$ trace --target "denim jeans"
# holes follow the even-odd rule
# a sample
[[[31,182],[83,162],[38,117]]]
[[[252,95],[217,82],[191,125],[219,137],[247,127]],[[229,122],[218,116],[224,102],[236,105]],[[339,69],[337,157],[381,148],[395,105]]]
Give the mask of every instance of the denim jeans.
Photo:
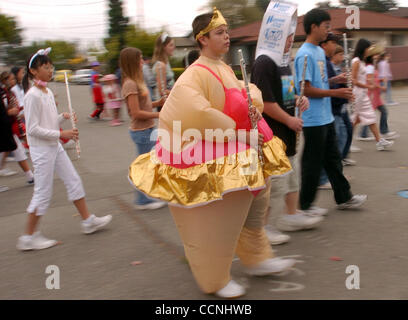
[[[157,138],[157,133],[154,128],[151,128],[143,130],[137,131],[129,130],[130,135],[132,139],[136,146],[136,151],[137,155],[138,155],[150,152],[155,145]],[[135,204],[142,205],[153,202],[155,201],[147,197],[142,193],[138,191],[135,191]]]
[[[377,108],[381,115],[380,116],[380,132],[381,134],[385,134],[389,132],[388,123],[388,112],[385,106],[380,106]],[[363,126],[360,132],[360,136],[364,138],[366,138],[368,135],[368,126]]]
[[[386,96],[386,104],[389,103],[393,103],[392,96],[391,97],[392,84],[390,80],[387,81]]]
[[[352,137],[352,126],[347,112],[344,107],[341,115],[334,115],[335,120],[334,124],[336,133],[337,143],[338,148],[342,159],[346,158],[348,154],[351,145]],[[323,169],[320,177],[319,184],[320,185],[327,183],[329,180],[326,173],[324,169]]]

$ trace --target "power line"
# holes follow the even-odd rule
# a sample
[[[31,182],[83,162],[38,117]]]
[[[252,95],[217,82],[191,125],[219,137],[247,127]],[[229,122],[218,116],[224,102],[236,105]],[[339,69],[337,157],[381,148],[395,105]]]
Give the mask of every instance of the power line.
[[[83,6],[88,5],[101,4],[106,2],[104,1],[99,1],[95,2],[84,3],[74,4],[40,4],[40,6],[42,7],[45,6],[50,6],[54,7],[59,6],[65,6],[69,7],[76,6]],[[38,7],[39,5],[39,4],[35,3],[16,2],[11,2],[3,0],[2,1],[3,3],[7,3],[13,5],[35,6]]]

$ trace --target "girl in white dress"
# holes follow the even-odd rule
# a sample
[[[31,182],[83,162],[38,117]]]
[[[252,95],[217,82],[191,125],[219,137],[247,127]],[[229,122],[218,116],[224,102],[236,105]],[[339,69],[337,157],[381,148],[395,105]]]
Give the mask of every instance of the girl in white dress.
[[[368,89],[374,89],[373,85],[367,84],[366,66],[364,61],[371,46],[371,42],[363,38],[358,41],[356,46],[352,63],[353,93],[355,97],[354,108],[351,118],[354,127],[358,124],[369,126],[377,142],[376,146],[377,150],[381,151],[393,145],[393,142],[384,139],[380,137],[379,128],[378,130],[376,115],[370,99],[368,95]]]

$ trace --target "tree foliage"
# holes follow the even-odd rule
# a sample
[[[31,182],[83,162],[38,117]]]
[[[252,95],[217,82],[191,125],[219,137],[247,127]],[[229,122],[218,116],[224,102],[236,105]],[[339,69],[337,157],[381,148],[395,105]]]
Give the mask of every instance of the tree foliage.
[[[21,44],[22,39],[21,34],[22,29],[18,28],[17,22],[14,17],[8,16],[0,13],[0,42],[5,42],[9,44]]]

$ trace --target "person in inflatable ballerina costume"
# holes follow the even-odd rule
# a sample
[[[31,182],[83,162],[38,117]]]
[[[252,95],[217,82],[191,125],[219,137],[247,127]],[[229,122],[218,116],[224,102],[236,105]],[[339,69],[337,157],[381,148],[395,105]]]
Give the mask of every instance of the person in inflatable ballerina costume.
[[[296,262],[292,259],[275,258],[263,228],[266,212],[269,205],[270,177],[283,175],[291,171],[290,163],[285,154],[285,146],[279,138],[275,137],[261,115],[263,108],[262,95],[255,85],[250,84],[250,91],[254,106],[258,109],[258,144],[251,142],[249,111],[246,92],[243,82],[238,80],[230,67],[220,59],[229,49],[229,38],[226,20],[215,7],[214,12],[196,17],[193,22],[193,32],[201,50],[201,55],[178,79],[164,105],[159,118],[159,138],[155,147],[151,152],[139,156],[129,167],[129,179],[134,186],[148,196],[167,202],[184,245],[185,253],[194,277],[203,292],[225,298],[234,298],[244,295],[246,289],[231,279],[230,271],[233,258],[237,254],[247,274],[260,276],[281,272],[292,267]],[[258,145],[262,147],[263,165],[259,160],[257,154]],[[209,132],[222,132],[222,140],[214,138]]]

